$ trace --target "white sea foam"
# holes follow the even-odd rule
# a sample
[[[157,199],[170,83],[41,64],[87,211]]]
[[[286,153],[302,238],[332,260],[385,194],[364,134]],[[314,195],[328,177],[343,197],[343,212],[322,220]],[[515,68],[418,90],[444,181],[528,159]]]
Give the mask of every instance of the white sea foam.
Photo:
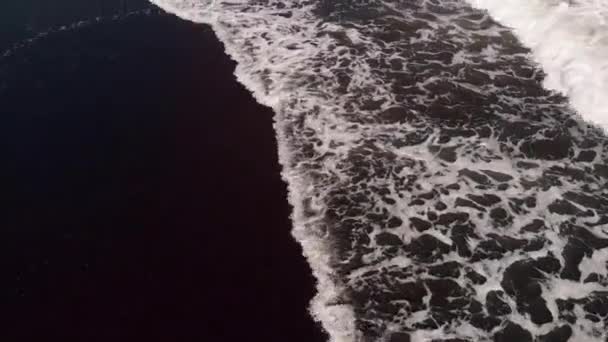
[[[606,151],[598,144],[591,146],[584,139],[602,140],[598,132],[577,121],[562,127],[572,113],[561,97],[551,96],[538,86],[535,68],[528,65],[528,53],[513,40],[510,30],[496,25],[488,17],[456,0],[329,2],[292,1],[150,0],[162,8],[185,19],[211,25],[231,57],[237,62],[236,76],[259,102],[273,108],[283,175],[288,184],[295,238],[300,242],[317,279],[318,294],[311,303],[311,314],[322,323],[334,342],[346,342],[388,339],[393,332],[409,331],[413,342],[426,342],[434,338],[458,338],[488,342],[501,326],[485,330],[460,317],[434,327],[430,285],[439,279],[429,274],[428,265],[452,260],[464,270],[441,285],[456,287],[483,304],[487,293],[502,288],[506,269],[515,263],[550,256],[564,264],[562,253],[568,238],[559,231],[566,223],[591,224],[600,219],[600,214],[574,216],[567,213],[586,210],[578,205],[558,207],[568,193],[575,193],[584,185],[591,195],[605,196],[603,176],[590,175],[594,166],[584,160],[575,165],[568,159],[594,151],[593,160],[606,159]],[[568,56],[578,45],[574,42],[553,58],[555,46],[523,37],[549,75],[545,85],[569,95],[573,106],[589,120],[601,124],[603,98],[599,95],[607,80],[600,74],[605,65],[596,57],[602,54],[602,37],[598,32],[584,54]],[[473,262],[454,247],[458,243],[448,222],[422,231],[413,228],[413,218],[438,221],[429,217],[439,202],[452,214],[464,215],[475,231],[460,244],[476,252],[498,234],[514,240],[542,238],[545,243],[540,250],[509,250],[499,258],[482,258]],[[562,281],[554,271],[542,285],[554,321],[537,325],[516,305],[513,293],[507,300],[513,311],[507,318],[538,337],[561,324],[554,301],[574,292],[576,281]],[[405,283],[422,292],[425,308],[409,313],[410,302],[400,297],[394,302],[402,306],[390,317],[382,306],[360,309]],[[451,249],[438,260],[416,260],[416,253],[398,254],[377,240],[387,234],[408,248],[422,237]],[[343,274],[335,270],[337,249],[328,236],[340,234],[349,223],[369,235],[340,258]],[[560,27],[551,20],[564,19],[556,14],[540,24],[551,27],[543,31],[550,42],[585,30],[586,24],[570,25],[551,36]],[[593,322],[583,321],[573,326],[575,342],[601,342]],[[485,207],[458,204],[465,198],[492,194],[500,199]],[[601,252],[583,261],[581,268],[586,276],[605,259]],[[345,293],[345,289],[374,296],[356,304]],[[540,232],[520,230],[534,219],[547,224]],[[511,221],[497,224],[490,212],[502,209]],[[526,18],[537,20],[535,14],[546,7],[523,6]],[[485,277],[484,284],[474,282],[464,274],[472,270]],[[376,333],[375,337],[364,336],[356,324],[364,324]],[[543,159],[539,166],[522,167],[520,163],[536,158]],[[400,219],[389,230],[383,217]],[[336,4],[348,9],[328,9],[324,19],[318,13]],[[580,78],[574,67],[590,73],[588,78]],[[606,288],[600,283],[584,287],[588,290]],[[490,0],[476,3],[492,9]],[[352,270],[346,266],[350,262],[359,263]],[[390,118],[384,121],[378,116],[388,113]],[[375,310],[386,316],[367,315]],[[399,115],[414,117],[399,121]],[[449,125],[459,119],[457,129]]]
[[[568,96],[572,105],[583,118],[608,130],[608,1],[602,0],[466,0],[474,6],[485,9],[499,22],[513,29],[522,42],[531,49],[535,60],[540,63],[547,75],[544,83],[545,87],[558,91]]]

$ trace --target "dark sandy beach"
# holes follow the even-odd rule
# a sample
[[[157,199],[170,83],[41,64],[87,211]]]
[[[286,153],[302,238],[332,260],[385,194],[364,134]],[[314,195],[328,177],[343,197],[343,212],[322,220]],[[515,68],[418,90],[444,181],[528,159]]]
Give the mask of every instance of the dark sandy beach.
[[[228,59],[209,28],[157,14],[106,22],[49,36],[0,61],[2,119],[0,127],[2,221],[0,225],[0,294],[4,319],[0,333],[1,341],[325,341],[306,311],[313,293],[313,278],[298,245],[290,235],[289,207],[277,160],[271,110],[257,104],[233,76],[234,63]]]

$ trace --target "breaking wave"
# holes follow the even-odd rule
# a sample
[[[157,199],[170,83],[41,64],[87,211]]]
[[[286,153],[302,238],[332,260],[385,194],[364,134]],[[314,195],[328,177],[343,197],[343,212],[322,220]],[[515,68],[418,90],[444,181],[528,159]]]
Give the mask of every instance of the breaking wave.
[[[561,1],[369,0],[250,1],[246,0],[152,0],[156,5],[187,20],[211,25],[237,65],[236,76],[261,103],[273,108],[281,162],[292,207],[293,235],[301,244],[316,277],[318,294],[311,303],[311,314],[322,323],[334,342],[370,341],[413,342],[432,341],[605,341],[608,312],[608,187],[608,142],[602,130],[581,120],[577,112],[590,121],[604,125],[606,75],[604,37],[600,30],[602,15],[592,20],[591,4],[564,6]],[[485,9],[509,29],[472,4]],[[508,6],[519,6],[516,14]]]
[[[523,43],[532,50],[533,56],[547,74],[543,84],[546,88],[558,91],[568,96],[572,105],[583,118],[604,128],[608,127],[608,2],[601,0],[576,0],[572,1],[558,0],[509,0],[503,1],[481,0],[466,0],[478,8],[487,9],[494,19],[505,25],[512,28]]]

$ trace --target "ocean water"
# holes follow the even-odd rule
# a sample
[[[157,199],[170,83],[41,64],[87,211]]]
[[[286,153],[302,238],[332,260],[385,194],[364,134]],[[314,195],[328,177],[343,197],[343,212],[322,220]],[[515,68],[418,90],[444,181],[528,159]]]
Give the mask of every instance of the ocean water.
[[[607,341],[608,304],[608,206],[606,182],[608,178],[608,141],[605,135],[606,74],[605,6],[600,1],[561,1],[369,0],[339,1],[151,0],[158,6],[187,20],[209,24],[237,64],[236,75],[259,102],[273,108],[283,177],[288,184],[295,240],[299,241],[317,280],[317,294],[309,309],[335,342],[372,341],[408,342],[505,341]]]

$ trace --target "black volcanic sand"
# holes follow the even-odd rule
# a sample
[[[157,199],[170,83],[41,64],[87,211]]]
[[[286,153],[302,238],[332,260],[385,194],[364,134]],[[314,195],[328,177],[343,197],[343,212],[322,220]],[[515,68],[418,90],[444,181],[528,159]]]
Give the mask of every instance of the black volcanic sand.
[[[0,2],[0,53],[10,46],[26,38],[30,38],[40,32],[75,22],[102,16],[108,16],[147,8],[153,6],[146,0],[52,0],[8,0]]]
[[[0,151],[3,159],[0,171],[1,202],[0,247],[0,300],[3,319],[0,334],[1,341],[310,341],[326,340],[307,313],[308,302],[313,295],[313,278],[297,243],[292,239],[285,185],[280,178],[270,109],[260,106],[233,77],[234,63],[226,57],[209,28],[194,25],[170,16],[157,14],[101,23],[74,31],[54,34],[0,61]]]

